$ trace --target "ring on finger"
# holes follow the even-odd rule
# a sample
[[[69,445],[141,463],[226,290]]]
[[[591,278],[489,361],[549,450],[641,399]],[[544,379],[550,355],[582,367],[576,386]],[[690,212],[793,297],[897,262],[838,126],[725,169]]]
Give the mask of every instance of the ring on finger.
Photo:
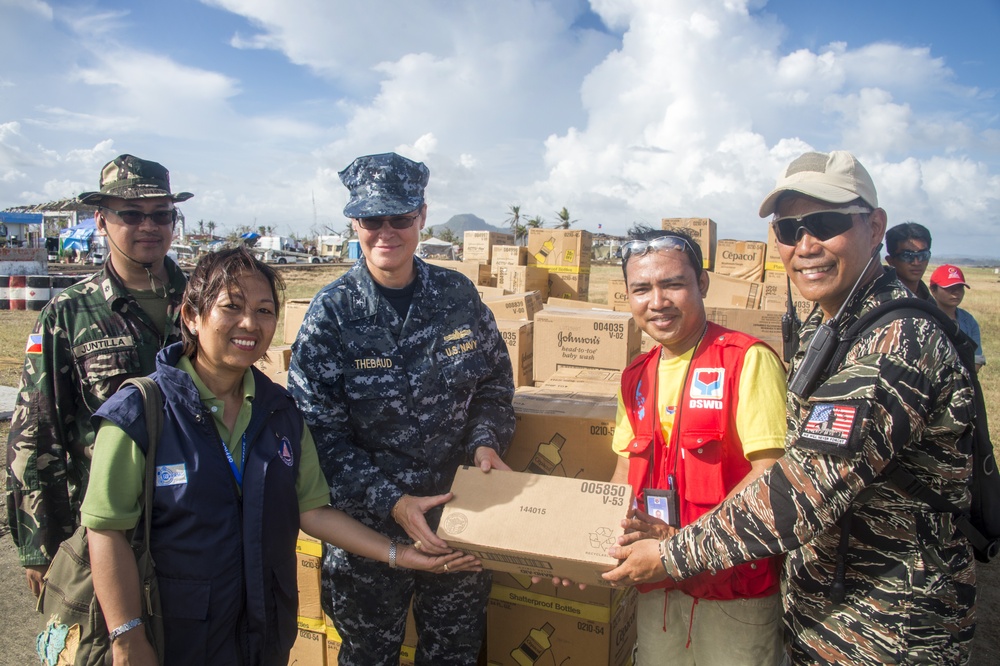
[[[416,550],[421,550],[423,545],[421,540],[416,540],[413,545]]]
[[[449,571],[449,567],[447,563],[446,562],[443,566],[443,571],[447,573]]]

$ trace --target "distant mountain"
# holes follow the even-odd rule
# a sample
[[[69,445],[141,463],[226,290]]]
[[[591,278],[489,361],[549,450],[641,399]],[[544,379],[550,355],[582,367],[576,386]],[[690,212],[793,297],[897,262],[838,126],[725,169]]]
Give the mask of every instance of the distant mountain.
[[[439,236],[445,228],[450,229],[457,238],[461,239],[465,231],[490,231],[504,233],[510,233],[509,227],[499,227],[489,224],[479,217],[472,214],[461,214],[452,216],[446,223],[433,225],[428,228],[433,229],[435,236]]]

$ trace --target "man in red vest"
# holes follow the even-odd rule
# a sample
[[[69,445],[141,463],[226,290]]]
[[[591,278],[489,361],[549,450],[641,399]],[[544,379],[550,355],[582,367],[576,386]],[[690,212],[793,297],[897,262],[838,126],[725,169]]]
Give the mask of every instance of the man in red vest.
[[[748,335],[708,322],[703,299],[711,286],[708,272],[704,271],[700,248],[684,230],[659,231],[638,228],[623,248],[623,267],[632,314],[639,325],[657,344],[624,370],[613,447],[620,456],[612,481],[632,485],[638,504],[634,519],[627,521],[624,544],[651,537],[660,541],[714,508],[758,477],[782,455],[786,425],[784,416],[785,376],[781,361],[767,345]],[[779,663],[783,652],[778,558],[768,558],[687,579],[641,585],[637,616],[639,663],[758,665]]]

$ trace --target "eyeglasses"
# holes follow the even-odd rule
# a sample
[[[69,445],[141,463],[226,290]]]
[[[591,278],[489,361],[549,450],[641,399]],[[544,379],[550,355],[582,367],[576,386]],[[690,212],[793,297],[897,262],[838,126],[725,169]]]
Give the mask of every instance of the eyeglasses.
[[[357,218],[358,224],[364,229],[370,231],[376,231],[381,229],[384,223],[388,223],[392,229],[399,230],[403,230],[412,227],[415,221],[420,217],[421,213],[419,211],[410,215],[403,215],[387,217],[365,218]]]
[[[146,213],[139,210],[118,210],[102,207],[102,209],[112,213],[119,217],[126,226],[137,226],[141,224],[145,218],[149,218],[157,225],[164,226],[174,224],[178,216],[178,211],[174,208],[162,210],[158,210],[151,213]]]
[[[800,216],[787,216],[774,219],[771,224],[778,242],[784,245],[795,245],[801,238],[803,231],[808,233],[819,241],[826,241],[848,231],[854,224],[852,215],[872,213],[870,209],[858,205],[839,209],[818,211]]]
[[[689,251],[692,257],[696,257],[693,249],[690,245],[687,240],[681,237],[672,235],[665,235],[648,240],[633,240],[624,244],[622,253],[623,265],[627,263],[629,258],[634,255],[640,256],[652,251],[667,249],[677,250],[682,252]]]
[[[891,255],[891,258],[896,259],[909,264],[922,263],[928,262],[931,256],[931,252],[928,248],[924,250],[917,251],[907,250],[898,252],[895,254]]]

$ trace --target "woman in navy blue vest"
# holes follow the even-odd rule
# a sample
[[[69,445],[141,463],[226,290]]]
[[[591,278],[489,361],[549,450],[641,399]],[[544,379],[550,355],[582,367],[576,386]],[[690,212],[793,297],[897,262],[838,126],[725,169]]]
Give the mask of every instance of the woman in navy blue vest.
[[[455,552],[434,558],[392,541],[328,505],[330,490],[320,469],[313,440],[289,394],[252,366],[266,353],[276,327],[282,281],[274,271],[242,247],[209,254],[199,262],[189,281],[182,304],[183,341],[160,351],[154,376],[165,398],[164,426],[156,454],[156,486],[153,494],[151,547],[160,587],[164,618],[165,664],[285,664],[297,633],[296,540],[299,529],[322,540],[389,565],[439,572],[480,569],[477,559]],[[111,633],[115,664],[156,664],[156,658],[142,626],[138,572],[125,533],[139,522],[147,441],[141,396],[129,386],[110,399],[93,417],[100,423],[94,449],[90,483],[82,510],[82,523],[88,527],[95,588]],[[444,503],[451,495],[440,495],[434,500]]]

